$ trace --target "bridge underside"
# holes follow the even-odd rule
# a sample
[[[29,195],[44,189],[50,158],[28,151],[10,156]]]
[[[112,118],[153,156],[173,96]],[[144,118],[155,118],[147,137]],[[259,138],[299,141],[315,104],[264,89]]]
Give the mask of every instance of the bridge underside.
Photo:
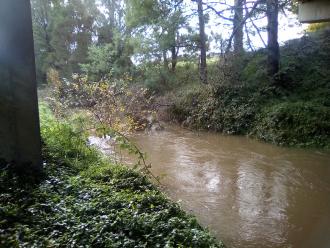
[[[302,1],[299,5],[299,21],[303,23],[310,23],[325,22],[330,21],[330,1],[328,0],[311,0],[307,1]]]

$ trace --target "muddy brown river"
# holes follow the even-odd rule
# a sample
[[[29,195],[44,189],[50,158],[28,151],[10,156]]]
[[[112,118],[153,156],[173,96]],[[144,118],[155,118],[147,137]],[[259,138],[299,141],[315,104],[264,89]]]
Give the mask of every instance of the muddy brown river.
[[[253,140],[245,137],[229,136],[204,132],[192,132],[176,127],[168,127],[165,131],[135,134],[133,139],[143,151],[147,152],[149,160],[152,164],[152,170],[155,175],[163,176],[162,181],[170,198],[181,203],[184,209],[194,214],[202,225],[209,228],[212,233],[229,247],[278,248],[326,248],[330,247],[330,152],[301,149],[283,148]]]

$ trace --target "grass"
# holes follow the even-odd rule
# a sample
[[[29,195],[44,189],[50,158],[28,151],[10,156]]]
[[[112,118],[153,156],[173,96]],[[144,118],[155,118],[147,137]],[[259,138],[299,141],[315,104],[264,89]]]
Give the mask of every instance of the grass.
[[[143,175],[124,166],[112,164],[102,156],[94,149],[86,145],[86,134],[76,131],[70,123],[64,121],[60,122],[54,118],[48,108],[43,105],[40,110],[41,116],[42,137],[44,142],[44,175],[38,184],[33,184],[12,174],[10,170],[3,168],[0,171],[0,247],[223,247],[223,244],[214,239],[210,233],[199,225],[194,217],[186,214],[178,204],[172,202]]]

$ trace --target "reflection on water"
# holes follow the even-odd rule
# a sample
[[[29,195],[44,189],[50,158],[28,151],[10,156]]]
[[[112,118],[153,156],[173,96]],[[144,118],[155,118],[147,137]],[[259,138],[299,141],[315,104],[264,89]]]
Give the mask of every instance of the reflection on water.
[[[209,227],[212,232],[226,243],[228,247],[307,247],[330,247],[330,154],[308,150],[282,148],[259,142],[243,137],[224,136],[219,134],[191,132],[174,127],[170,127],[166,131],[147,134],[143,133],[135,135],[133,139],[148,155],[149,159],[153,166],[152,170],[155,175],[166,175],[162,181],[166,187],[169,196],[175,200],[180,200],[183,207],[194,214],[203,225]]]

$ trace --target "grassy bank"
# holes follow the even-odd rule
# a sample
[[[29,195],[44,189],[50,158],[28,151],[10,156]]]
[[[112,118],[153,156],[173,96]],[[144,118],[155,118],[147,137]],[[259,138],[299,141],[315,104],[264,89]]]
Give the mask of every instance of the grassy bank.
[[[183,125],[198,129],[202,129],[233,134],[248,135],[271,143],[289,146],[312,147],[330,148],[330,62],[330,31],[326,30],[318,33],[314,33],[297,40],[288,41],[281,49],[281,70],[277,77],[277,85],[271,84],[265,69],[266,55],[264,50],[246,54],[238,59],[228,59],[229,63],[223,64],[217,69],[217,64],[209,63],[210,86],[201,86],[195,83],[199,78],[186,80],[184,75],[197,75],[197,71],[187,67],[179,69],[177,78],[181,81],[181,90],[173,90],[170,94],[169,101],[173,102],[173,106],[169,110],[169,115]]]
[[[41,107],[42,135],[44,146],[44,176],[39,183],[31,183],[14,175],[7,168],[1,168],[0,173],[0,247],[223,247],[208,232],[202,228],[192,216],[188,216],[178,205],[170,201],[144,176],[124,166],[111,164],[96,151],[86,144],[86,134],[76,131],[70,123],[56,121],[47,107]]]

